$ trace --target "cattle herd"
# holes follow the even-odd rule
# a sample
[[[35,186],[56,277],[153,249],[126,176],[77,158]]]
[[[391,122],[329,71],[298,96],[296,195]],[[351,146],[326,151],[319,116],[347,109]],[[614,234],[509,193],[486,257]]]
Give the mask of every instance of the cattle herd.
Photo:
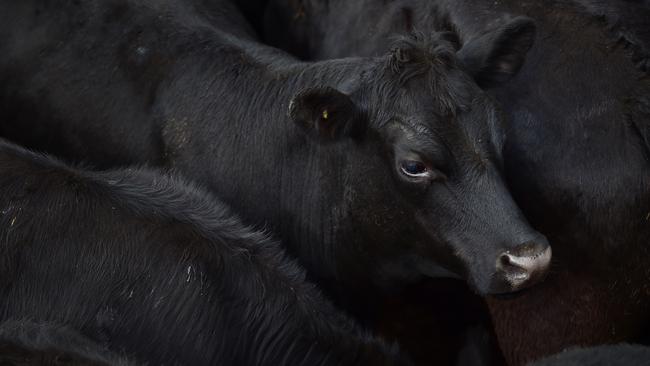
[[[650,1],[635,0],[0,0],[0,365],[408,365],[509,366],[650,365],[650,271]]]

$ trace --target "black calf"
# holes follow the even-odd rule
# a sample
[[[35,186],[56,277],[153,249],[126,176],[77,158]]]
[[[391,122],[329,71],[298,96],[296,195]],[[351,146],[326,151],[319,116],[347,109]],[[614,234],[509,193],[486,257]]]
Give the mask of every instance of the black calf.
[[[305,278],[304,273],[296,264],[286,259],[283,251],[263,234],[244,226],[210,195],[181,181],[145,170],[133,169],[100,173],[91,173],[68,167],[57,161],[0,141],[0,321],[19,319],[65,324],[112,351],[147,364],[226,365],[381,365],[402,364],[394,350],[387,348],[380,342],[357,331],[354,324],[335,310]]]

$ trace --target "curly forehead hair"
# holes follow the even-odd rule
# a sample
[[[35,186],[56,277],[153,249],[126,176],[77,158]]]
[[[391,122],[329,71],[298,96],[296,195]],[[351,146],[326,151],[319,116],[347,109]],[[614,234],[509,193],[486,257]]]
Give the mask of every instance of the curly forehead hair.
[[[455,33],[449,32],[437,32],[427,35],[420,32],[411,32],[413,33],[396,38],[392,45],[388,59],[388,68],[394,73],[399,75],[401,82],[405,82],[414,77],[425,74],[430,71],[438,70],[442,68],[446,69],[455,65],[455,55],[460,43]]]

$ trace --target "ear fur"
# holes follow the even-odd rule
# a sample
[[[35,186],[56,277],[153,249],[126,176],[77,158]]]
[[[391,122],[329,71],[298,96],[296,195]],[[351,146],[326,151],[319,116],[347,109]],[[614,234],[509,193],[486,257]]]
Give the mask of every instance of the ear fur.
[[[359,134],[363,126],[362,114],[349,96],[331,87],[317,87],[304,90],[297,94],[291,101],[289,107],[289,116],[293,121],[297,125],[301,128],[308,134],[323,140],[335,140],[343,136],[354,136]]]
[[[467,42],[457,54],[458,58],[465,68],[475,79],[478,85],[482,87],[490,87],[497,86],[511,79],[519,70],[523,64],[527,53],[533,45],[536,34],[536,26],[533,20],[527,17],[519,16],[507,21],[495,29]]]

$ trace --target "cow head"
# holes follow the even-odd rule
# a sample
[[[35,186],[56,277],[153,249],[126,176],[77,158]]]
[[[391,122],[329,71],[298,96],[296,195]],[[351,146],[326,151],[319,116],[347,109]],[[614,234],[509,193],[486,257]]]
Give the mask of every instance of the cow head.
[[[344,167],[323,164],[324,170],[344,169],[338,175],[340,198],[335,215],[340,216],[338,227],[346,228],[336,249],[340,271],[363,271],[379,282],[387,282],[420,276],[452,276],[464,278],[480,293],[507,293],[531,286],[542,278],[549,266],[551,250],[545,237],[531,228],[512,199],[502,177],[502,151],[505,133],[503,117],[495,103],[480,87],[504,82],[519,69],[534,38],[535,25],[527,18],[517,18],[465,45],[459,52],[456,39],[446,32],[427,37],[414,35],[397,40],[390,55],[370,63],[352,78],[332,87],[317,87],[302,91],[292,100],[289,113],[294,122],[320,145],[320,154],[338,154],[337,162]],[[327,171],[322,171],[323,180],[327,180]]]

